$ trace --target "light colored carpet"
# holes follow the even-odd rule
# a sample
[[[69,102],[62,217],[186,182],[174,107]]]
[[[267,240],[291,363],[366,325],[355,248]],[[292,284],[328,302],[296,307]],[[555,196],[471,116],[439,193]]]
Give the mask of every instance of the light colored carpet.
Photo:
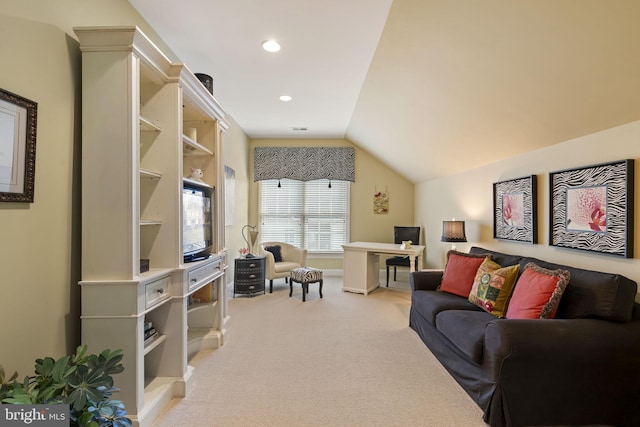
[[[218,350],[201,352],[189,363],[196,368],[195,384],[186,398],[174,400],[152,426],[156,427],[261,426],[295,427],[338,426],[443,426],[486,427],[479,408],[449,375],[408,325],[410,295],[407,282],[396,282],[389,288],[381,288],[367,296],[342,292],[342,277],[325,277],[324,298],[319,298],[317,284],[312,284],[306,302],[301,302],[301,286],[294,287],[293,298],[288,296],[289,288],[282,279],[275,282],[273,294],[229,299],[228,341]]]

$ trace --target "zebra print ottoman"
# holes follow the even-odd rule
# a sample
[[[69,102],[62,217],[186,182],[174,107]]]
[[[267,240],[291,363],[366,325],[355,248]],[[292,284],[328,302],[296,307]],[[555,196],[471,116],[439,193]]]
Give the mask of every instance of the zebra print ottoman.
[[[306,302],[306,295],[308,292],[309,284],[319,282],[319,292],[320,298],[322,298],[323,274],[321,270],[310,267],[304,267],[291,270],[289,283],[290,285],[290,290],[289,297],[292,297],[293,287],[293,281],[302,284],[302,301]]]

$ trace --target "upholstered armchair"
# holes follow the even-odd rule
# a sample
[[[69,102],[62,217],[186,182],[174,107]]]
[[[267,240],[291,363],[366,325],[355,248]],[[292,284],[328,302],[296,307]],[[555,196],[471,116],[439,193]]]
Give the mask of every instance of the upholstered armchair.
[[[307,250],[282,242],[264,242],[259,244],[259,254],[266,257],[266,266],[265,277],[270,281],[269,288],[271,294],[273,290],[273,279],[284,278],[287,283],[291,270],[306,266]]]

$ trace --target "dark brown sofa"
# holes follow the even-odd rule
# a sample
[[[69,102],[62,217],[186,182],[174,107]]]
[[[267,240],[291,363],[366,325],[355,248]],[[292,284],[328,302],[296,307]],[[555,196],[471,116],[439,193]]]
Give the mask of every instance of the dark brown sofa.
[[[511,255],[474,247],[469,252],[477,254],[490,254],[492,259],[502,266],[520,264],[520,272],[529,261],[549,269],[564,269],[570,272],[571,278],[561,300],[555,318],[530,320],[496,318],[462,297],[437,290],[442,277],[442,271],[425,271],[412,273],[410,279],[412,298],[410,325],[437,358],[484,412],[484,420],[493,427],[512,426],[606,425],[615,426],[640,426],[640,305],[634,302],[638,284],[624,276],[558,265],[533,258]]]

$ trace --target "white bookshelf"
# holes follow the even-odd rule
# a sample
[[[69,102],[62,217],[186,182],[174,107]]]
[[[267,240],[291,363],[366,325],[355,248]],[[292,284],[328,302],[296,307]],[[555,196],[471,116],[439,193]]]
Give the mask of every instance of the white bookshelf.
[[[96,354],[106,348],[123,350],[125,371],[115,377],[115,385],[121,390],[116,397],[124,402],[127,413],[136,426],[149,427],[170,399],[187,394],[195,370],[187,364],[189,357],[202,348],[216,348],[224,343],[227,318],[224,287],[227,259],[224,243],[223,137],[228,125],[225,120],[226,112],[184,64],[172,62],[137,27],[75,27],[82,53],[83,96],[82,175],[82,340]],[[182,186],[192,167],[202,169],[204,185],[212,189],[215,202],[212,211],[214,227],[214,246],[210,259],[184,264],[182,254]],[[144,324],[151,321],[159,336],[145,345]],[[150,271],[140,272],[140,259],[149,259]],[[195,294],[200,297],[197,304],[191,304]]]

